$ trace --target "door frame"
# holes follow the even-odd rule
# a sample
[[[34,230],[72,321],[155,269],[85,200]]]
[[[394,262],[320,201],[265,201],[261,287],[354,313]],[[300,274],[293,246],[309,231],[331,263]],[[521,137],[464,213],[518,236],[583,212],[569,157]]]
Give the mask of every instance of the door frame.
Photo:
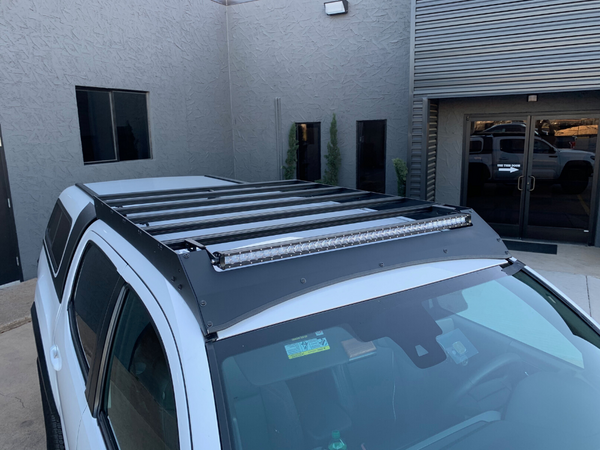
[[[549,119],[565,119],[596,118],[600,121],[600,110],[578,111],[558,111],[485,114],[465,114],[463,129],[463,152],[461,190],[461,204],[466,205],[467,201],[470,131],[470,123],[477,121],[510,120],[523,120],[527,127],[527,133],[524,145],[523,166],[523,176],[528,175],[525,180],[520,200],[519,211],[518,239],[529,239],[536,240],[540,239],[527,237],[531,193],[530,188],[533,163],[533,153],[530,148],[534,141],[536,120]],[[599,181],[598,173],[600,166],[599,158],[595,158],[593,172],[591,194],[587,244],[593,246],[598,227],[598,222],[597,218],[599,205],[598,185]],[[564,228],[555,228],[550,227],[536,227],[540,229],[547,229],[549,240],[560,240],[552,238],[553,230],[560,231],[561,236],[572,234],[575,238],[580,232],[574,229]],[[600,139],[596,141],[596,155],[599,155]]]
[[[19,249],[17,233],[14,214],[14,204],[11,193],[9,179],[4,147],[4,143],[1,126],[0,127],[0,184],[1,182],[6,190],[7,199],[10,203],[9,208],[9,218],[7,226],[9,240],[14,243],[9,247],[9,251],[14,257],[17,264],[17,279],[11,281],[23,281],[22,261],[21,261]]]

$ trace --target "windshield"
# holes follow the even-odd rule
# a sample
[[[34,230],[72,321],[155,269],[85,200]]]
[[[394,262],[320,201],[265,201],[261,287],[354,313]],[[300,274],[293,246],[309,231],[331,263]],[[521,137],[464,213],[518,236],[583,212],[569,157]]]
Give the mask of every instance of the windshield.
[[[354,449],[361,450],[432,449],[531,449],[600,448],[600,434],[597,417],[600,413],[600,337],[577,314],[523,271],[509,276],[499,266],[490,269],[302,318],[209,344],[223,448],[241,450],[277,450]]]

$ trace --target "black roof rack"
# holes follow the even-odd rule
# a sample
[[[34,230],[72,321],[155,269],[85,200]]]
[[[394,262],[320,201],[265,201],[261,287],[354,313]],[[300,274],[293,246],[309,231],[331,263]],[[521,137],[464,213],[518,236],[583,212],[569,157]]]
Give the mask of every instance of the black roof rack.
[[[81,183],[77,186],[93,198],[97,218],[106,222],[140,251],[188,301],[197,301],[201,310],[203,331],[207,334],[219,331],[273,305],[328,284],[382,270],[424,262],[468,258],[507,258],[506,248],[496,234],[472,210],[382,194],[295,180],[222,185],[212,187],[100,195]],[[277,244],[256,244],[252,247],[236,248],[235,242],[308,231],[308,236]],[[207,246],[232,243],[232,250],[211,253]],[[245,225],[242,230],[214,231],[230,225]],[[350,225],[350,231],[335,231],[340,225]],[[422,235],[417,239],[396,239],[416,235]],[[431,232],[452,229],[452,234]],[[381,226],[381,219],[395,219]],[[344,252],[326,251],[343,248]],[[277,260],[276,264],[259,264]],[[161,242],[162,235],[170,235]]]

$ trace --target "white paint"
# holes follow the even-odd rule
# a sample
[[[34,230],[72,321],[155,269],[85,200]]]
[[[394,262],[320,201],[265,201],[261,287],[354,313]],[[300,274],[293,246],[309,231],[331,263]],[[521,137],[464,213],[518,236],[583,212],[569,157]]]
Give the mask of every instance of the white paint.
[[[225,338],[297,318],[352,304],[436,282],[502,264],[506,260],[482,259],[473,260],[457,260],[423,264],[401,268],[353,279],[322,288],[281,303],[236,324],[218,333],[219,339]]]

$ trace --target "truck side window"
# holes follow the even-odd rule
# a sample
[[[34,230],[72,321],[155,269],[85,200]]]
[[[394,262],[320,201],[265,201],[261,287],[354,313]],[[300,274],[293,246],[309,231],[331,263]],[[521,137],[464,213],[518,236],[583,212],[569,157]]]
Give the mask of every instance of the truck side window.
[[[76,349],[81,349],[87,364],[83,364],[84,373],[86,373],[93,359],[97,343],[97,337],[101,327],[111,298],[119,278],[118,272],[107,256],[94,244],[90,242],[83,255],[70,310],[74,341]]]
[[[534,153],[540,154],[551,154],[555,153],[554,149],[548,144],[545,142],[541,140],[536,139],[534,142]]]
[[[163,347],[157,331],[148,311],[134,291],[129,290],[125,296],[122,312],[116,327],[104,388],[104,395],[100,418],[108,424],[118,448],[122,450],[135,449],[179,449],[179,443],[173,383]]]
[[[55,273],[60,265],[72,224],[72,220],[59,199],[56,204],[51,215],[45,234],[46,245],[50,258],[52,267]]]
[[[523,138],[501,138],[500,141],[500,149],[502,152],[523,154],[524,150],[524,142],[525,142]]]

